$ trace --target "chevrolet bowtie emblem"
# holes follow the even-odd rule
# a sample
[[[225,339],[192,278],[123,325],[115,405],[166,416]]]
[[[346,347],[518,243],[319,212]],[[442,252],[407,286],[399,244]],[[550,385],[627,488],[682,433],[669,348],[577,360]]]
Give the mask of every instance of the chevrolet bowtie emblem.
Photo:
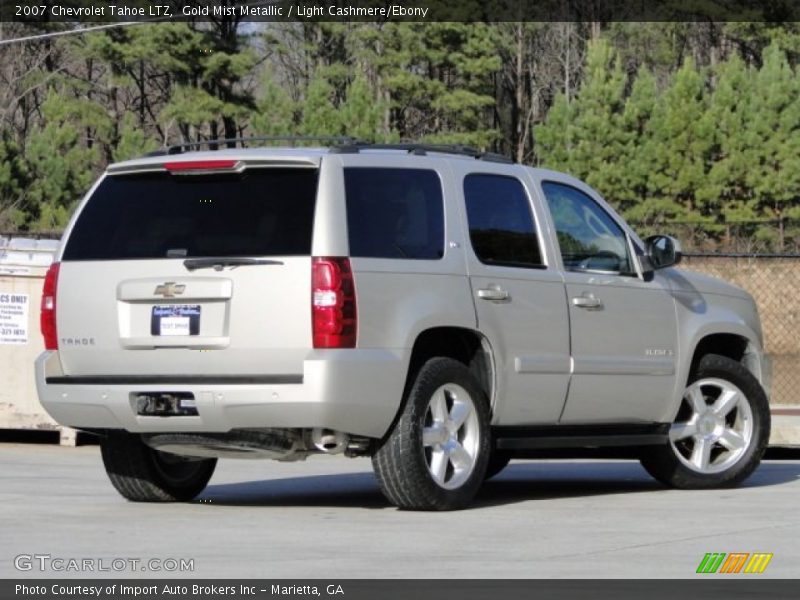
[[[166,298],[170,298],[179,295],[183,294],[186,286],[183,284],[178,284],[175,282],[167,282],[157,286],[154,291],[154,295],[161,295]]]

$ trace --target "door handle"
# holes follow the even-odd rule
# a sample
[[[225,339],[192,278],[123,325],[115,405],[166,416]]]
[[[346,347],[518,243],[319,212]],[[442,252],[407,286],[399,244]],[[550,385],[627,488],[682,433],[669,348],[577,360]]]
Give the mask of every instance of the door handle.
[[[575,297],[572,298],[572,303],[575,307],[588,309],[590,310],[599,309],[603,307],[602,301],[590,293]]]
[[[499,287],[489,287],[491,288],[478,289],[477,294],[479,298],[491,301],[505,301],[509,300],[510,296],[509,292]]]

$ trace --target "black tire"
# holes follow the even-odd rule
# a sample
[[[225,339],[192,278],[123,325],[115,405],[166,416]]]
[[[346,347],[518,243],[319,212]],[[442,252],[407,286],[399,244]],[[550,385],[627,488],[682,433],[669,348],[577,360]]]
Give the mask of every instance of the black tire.
[[[494,449],[492,452],[488,461],[486,472],[484,476],[484,480],[488,480],[494,477],[504,470],[508,465],[512,458],[512,456],[506,452]]]
[[[400,508],[414,510],[452,510],[464,508],[472,501],[482,483],[491,451],[488,402],[484,392],[479,384],[463,364],[449,358],[437,357],[429,360],[422,366],[409,390],[402,412],[393,428],[372,457],[373,466],[381,489],[388,500]],[[434,393],[446,405],[448,420],[456,412],[450,413],[458,401],[461,408],[468,400],[472,408],[469,417],[455,432],[433,420],[433,408],[429,413],[429,404],[434,403]],[[425,447],[422,436],[426,426],[432,431],[437,428],[441,435],[450,438]],[[461,462],[471,466],[459,468],[449,453],[457,446],[466,452],[471,460]],[[444,465],[444,469],[435,469],[434,452],[440,458],[439,465]],[[433,473],[434,469],[440,472],[442,484],[436,482]],[[467,396],[461,398],[463,390]]]
[[[139,502],[168,502],[192,500],[205,488],[215,469],[217,459],[188,460],[175,455],[157,451],[144,444],[139,435],[121,431],[113,431],[101,439],[101,453],[106,472],[112,484],[121,495],[129,500]]]
[[[733,487],[739,484],[752,474],[759,464],[766,448],[770,433],[770,411],[767,397],[758,380],[741,364],[724,356],[709,354],[700,360],[687,385],[687,390],[696,382],[714,379],[730,383],[741,391],[752,417],[752,431],[749,443],[744,444],[740,455],[718,473],[699,472],[689,467],[677,456],[681,452],[686,460],[688,451],[680,450],[669,441],[665,445],[645,449],[641,459],[642,465],[654,478],[669,486],[682,489],[703,489]],[[715,442],[711,452],[728,451],[721,443]],[[682,405],[681,410],[690,409],[689,406]],[[681,419],[680,410],[675,422]],[[726,418],[740,418],[732,411],[735,415]],[[736,408],[737,412],[744,409]]]

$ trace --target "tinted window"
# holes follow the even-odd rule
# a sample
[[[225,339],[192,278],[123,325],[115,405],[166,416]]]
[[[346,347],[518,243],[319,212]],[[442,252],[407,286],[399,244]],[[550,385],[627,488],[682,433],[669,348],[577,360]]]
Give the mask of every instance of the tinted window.
[[[565,268],[569,270],[619,272],[628,274],[632,271],[627,240],[625,233],[606,211],[587,195],[571,186],[545,181],[542,186],[555,224],[559,244]]]
[[[464,181],[464,190],[471,243],[477,257],[485,264],[521,267],[543,267],[536,230],[528,197],[522,184],[517,179],[502,176],[477,174],[467,176]]]
[[[64,256],[65,260],[140,259],[179,257],[296,255],[310,255],[317,180],[317,171],[310,169],[269,169],[249,169],[240,175],[185,176],[156,173],[127,176],[108,176],[99,186],[81,213],[66,246]]]
[[[346,168],[344,172],[346,193],[347,216],[350,254],[356,257],[365,257],[411,259],[439,259],[443,256],[444,236],[442,190],[438,175],[432,170],[376,168]]]

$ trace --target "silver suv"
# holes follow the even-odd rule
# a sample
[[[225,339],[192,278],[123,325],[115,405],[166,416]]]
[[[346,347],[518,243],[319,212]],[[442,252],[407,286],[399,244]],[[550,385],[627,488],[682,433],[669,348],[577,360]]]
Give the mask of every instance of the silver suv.
[[[297,460],[318,453],[370,456],[382,491],[397,506],[410,509],[455,509],[468,505],[485,479],[498,473],[511,459],[593,451],[636,457],[658,480],[681,489],[737,485],[757,468],[770,434],[769,408],[762,382],[762,333],[754,301],[743,290],[711,278],[670,268],[681,259],[677,241],[662,235],[642,241],[593,189],[568,175],[514,164],[500,156],[441,146],[344,144],[323,148],[274,148],[184,152],[182,148],[110,166],[77,209],[44,285],[41,322],[47,349],[36,363],[39,397],[58,422],[101,435],[102,457],[111,482],[124,497],[137,501],[191,500],[206,487],[219,457]]]

